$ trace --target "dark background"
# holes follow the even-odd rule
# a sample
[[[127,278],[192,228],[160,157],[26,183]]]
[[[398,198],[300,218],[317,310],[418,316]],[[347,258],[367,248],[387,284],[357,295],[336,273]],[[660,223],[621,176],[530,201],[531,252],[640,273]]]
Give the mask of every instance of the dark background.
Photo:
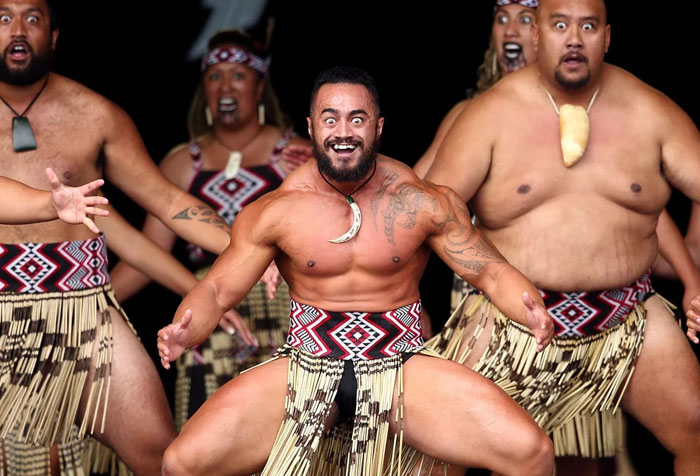
[[[385,121],[381,152],[412,165],[428,146],[442,117],[475,83],[475,71],[488,44],[493,2],[488,0],[418,2],[414,7],[407,2],[356,1],[352,2],[297,2],[272,0],[266,11],[277,19],[271,47],[273,57],[271,76],[284,110],[290,115],[299,134],[306,137],[305,120],[312,81],[319,71],[336,64],[353,64],[369,70],[377,79]],[[92,88],[124,108],[133,118],[153,159],[158,162],[173,146],[187,140],[185,116],[199,75],[198,63],[188,63],[184,56],[210,14],[196,1],[72,1],[63,2],[55,70]],[[696,98],[696,11],[688,11],[687,2],[646,3],[617,1],[608,3],[613,42],[607,60],[626,69],[675,100],[697,123],[700,107]],[[124,306],[153,356],[156,329],[170,321],[179,299],[153,284]],[[451,276],[443,265],[431,262],[422,286],[423,301],[438,322],[445,321]],[[107,194],[116,206],[131,222],[140,227],[144,214],[117,190],[107,188]],[[676,193],[668,207],[683,231],[686,227],[690,203]],[[677,284],[657,282],[655,286],[677,303],[682,293]],[[658,448],[643,452],[650,458],[644,464],[647,471],[665,458]],[[172,395],[173,373],[162,372],[167,392]],[[671,474],[671,469],[666,466],[649,474]],[[631,429],[634,438],[642,434],[635,426]]]

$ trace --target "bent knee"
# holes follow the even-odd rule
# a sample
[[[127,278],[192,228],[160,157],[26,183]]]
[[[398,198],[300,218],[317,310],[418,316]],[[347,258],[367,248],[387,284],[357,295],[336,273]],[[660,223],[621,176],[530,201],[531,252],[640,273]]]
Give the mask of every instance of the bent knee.
[[[192,451],[187,451],[184,445],[178,444],[177,438],[167,449],[163,457],[161,468],[161,474],[164,476],[193,476],[201,474],[201,458],[197,459]]]
[[[551,476],[554,470],[554,448],[552,440],[541,430],[537,432],[534,431],[523,440],[521,440],[521,447],[519,452],[517,461],[513,461],[516,467],[514,474],[521,474]]]
[[[684,412],[684,416],[675,424],[665,425],[660,435],[655,435],[670,452],[677,456],[687,454],[700,454],[700,405],[694,405],[693,408],[689,408]]]

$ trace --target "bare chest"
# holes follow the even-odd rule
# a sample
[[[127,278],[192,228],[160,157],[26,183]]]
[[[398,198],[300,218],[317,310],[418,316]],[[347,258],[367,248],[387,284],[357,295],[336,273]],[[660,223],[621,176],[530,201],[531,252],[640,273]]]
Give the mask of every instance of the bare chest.
[[[420,224],[409,210],[396,211],[386,204],[379,206],[368,198],[359,199],[358,204],[362,214],[362,223],[356,236],[343,243],[334,243],[330,241],[343,235],[350,229],[354,214],[341,195],[337,200],[317,200],[314,206],[304,205],[289,213],[279,247],[295,270],[311,277],[330,277],[355,273],[359,276],[390,276],[422,263],[427,255],[427,250],[423,245],[426,235]]]
[[[582,202],[603,204],[643,214],[654,214],[663,207],[671,191],[661,172],[660,145],[655,141],[653,131],[646,131],[642,122],[635,124],[634,119],[615,111],[607,111],[602,108],[597,113],[591,112],[589,142],[585,153],[579,162],[568,168],[563,165],[561,154],[558,119],[553,111],[544,110],[532,120],[507,128],[508,132],[501,135],[493,150],[491,169],[487,179],[472,201],[473,208],[484,224],[493,229],[500,228],[546,204],[578,197]],[[606,211],[590,205],[591,218]]]
[[[102,176],[100,158],[102,142],[98,129],[87,120],[76,115],[45,110],[36,114],[32,110],[28,116],[37,144],[36,150],[21,152],[15,152],[13,148],[12,115],[8,110],[0,112],[0,174],[28,184],[36,188],[45,189],[50,188],[43,171],[50,166],[62,181],[69,185],[79,185]]]

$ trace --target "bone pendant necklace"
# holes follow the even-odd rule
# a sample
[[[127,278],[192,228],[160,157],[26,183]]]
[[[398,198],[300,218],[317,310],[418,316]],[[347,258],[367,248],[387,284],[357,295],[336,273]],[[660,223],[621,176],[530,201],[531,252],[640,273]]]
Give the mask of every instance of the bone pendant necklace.
[[[333,185],[323,174],[319,168],[319,173],[325,182],[335,190],[343,195],[346,201],[350,206],[353,213],[353,219],[352,224],[349,230],[338,238],[329,240],[328,241],[335,244],[338,244],[346,242],[352,239],[359,231],[362,221],[362,215],[359,206],[353,198],[352,195],[359,191],[362,188],[372,179],[376,171],[376,162],[375,160],[372,173],[370,175],[362,184],[349,194],[346,194]]]
[[[551,94],[546,87],[543,86],[546,93],[556,112],[559,117],[560,127],[560,140],[563,160],[566,167],[574,165],[584,154],[588,143],[590,128],[588,115],[598,95],[600,88],[595,91],[586,110],[582,106],[565,104],[559,109]]]

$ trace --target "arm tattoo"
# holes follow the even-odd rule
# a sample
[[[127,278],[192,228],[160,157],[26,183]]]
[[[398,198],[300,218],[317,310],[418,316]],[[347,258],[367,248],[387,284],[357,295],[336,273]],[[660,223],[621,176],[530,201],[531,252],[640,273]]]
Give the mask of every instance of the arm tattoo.
[[[445,236],[445,243],[442,248],[450,260],[466,269],[478,274],[487,264],[505,262],[505,258],[497,251],[495,247],[484,238],[480,236],[474,243],[477,233],[476,227],[471,226],[467,232],[469,221],[468,211],[458,195],[452,192],[448,197],[448,208],[445,216],[433,221],[435,225]]]
[[[435,210],[436,204],[434,199],[422,189],[409,183],[405,183],[398,186],[396,190],[389,196],[389,202],[382,212],[385,236],[391,245],[395,245],[394,234],[394,225],[397,224],[402,227],[407,229],[411,229],[415,227],[418,212],[422,210],[429,205]]]
[[[230,226],[213,210],[209,207],[205,205],[197,205],[199,206],[189,207],[184,209],[172,217],[173,219],[192,220],[211,225],[223,230],[230,236],[231,234]]]

